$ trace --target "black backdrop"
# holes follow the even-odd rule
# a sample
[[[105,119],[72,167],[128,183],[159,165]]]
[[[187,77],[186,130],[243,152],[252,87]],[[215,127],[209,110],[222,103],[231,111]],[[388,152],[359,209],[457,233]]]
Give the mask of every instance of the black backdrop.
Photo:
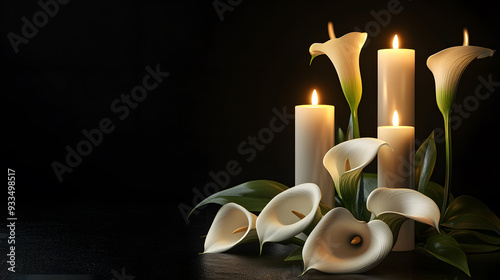
[[[131,203],[159,208],[158,223],[169,221],[175,229],[169,238],[191,231],[178,207],[185,209],[214,189],[214,177],[221,178],[219,184],[228,187],[253,179],[272,179],[292,186],[294,181],[294,122],[288,118],[283,129],[266,138],[266,143],[251,147],[250,143],[278,112],[293,113],[294,105],[308,103],[313,88],[319,91],[322,103],[336,105],[336,124],[346,129],[349,113],[334,67],[326,57],[317,58],[310,67],[309,44],[327,41],[327,21],[333,21],[337,36],[356,30],[369,32],[369,41],[362,50],[360,61],[363,84],[363,95],[359,110],[361,136],[376,137],[377,49],[390,48],[392,37],[398,33],[402,47],[416,49],[416,139],[423,140],[435,129],[443,129],[442,118],[435,102],[434,79],[425,64],[427,57],[445,48],[462,44],[462,28],[468,27],[471,45],[500,49],[498,11],[491,1],[224,1],[41,1],[42,6],[36,1],[2,1],[0,10],[2,106],[4,112],[2,158],[4,166],[17,171],[16,203],[26,220],[50,208],[62,210],[69,205],[126,205]],[[499,167],[497,143],[499,59],[497,54],[490,58],[473,61],[462,76],[456,103],[465,108],[460,123],[453,132],[453,191],[454,195],[467,194],[480,198],[498,214],[496,171]],[[442,135],[438,140],[438,158],[432,181],[444,184],[444,144]],[[491,94],[480,100],[474,92],[482,80],[493,81],[489,86]],[[213,216],[210,212],[202,212],[191,221],[208,226]],[[238,167],[233,175],[223,176],[220,171],[237,163]],[[69,155],[78,149],[87,156]],[[63,172],[59,179],[53,167]],[[138,86],[149,87],[145,94]],[[376,163],[367,168],[374,173]],[[128,99],[134,93],[138,101]],[[176,248],[181,251],[182,241]]]

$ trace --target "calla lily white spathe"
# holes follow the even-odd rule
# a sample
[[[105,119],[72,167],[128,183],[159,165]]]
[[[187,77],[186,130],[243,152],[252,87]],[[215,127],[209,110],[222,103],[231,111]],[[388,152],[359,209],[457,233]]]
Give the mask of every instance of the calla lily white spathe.
[[[329,31],[330,40],[324,43],[315,43],[310,46],[309,51],[312,56],[311,63],[316,56],[326,54],[333,64],[337,72],[341,85],[342,89],[351,111],[351,118],[353,122],[353,130],[354,138],[359,138],[359,128],[357,111],[362,95],[362,83],[359,64],[359,58],[361,50],[367,38],[367,33],[353,32],[347,34],[339,38],[335,38],[333,26],[330,22],[328,27]]]
[[[315,43],[311,45],[309,51],[313,58],[319,55],[326,54],[333,64],[338,74],[341,85],[348,103],[351,108],[357,108],[361,99],[362,93],[362,83],[359,64],[359,58],[361,49],[365,42],[367,37],[367,33],[351,32],[339,38],[332,38],[324,43]]]
[[[398,214],[419,222],[427,224],[434,227],[439,231],[440,210],[434,201],[425,195],[415,190],[403,188],[378,188],[371,192],[367,199],[367,209],[376,216],[387,213],[391,213]]]
[[[468,33],[464,29],[464,45],[452,47],[448,48],[430,56],[427,60],[427,65],[434,75],[436,91],[436,98],[437,104],[443,116],[445,129],[446,172],[445,175],[445,188],[442,207],[443,215],[447,207],[448,198],[451,191],[450,183],[451,179],[451,165],[452,161],[451,144],[451,111],[457,90],[460,78],[465,69],[471,61],[477,58],[479,59],[491,56],[495,53],[493,50],[481,47],[473,46],[468,46]]]
[[[340,188],[344,176],[356,175],[361,173],[362,169],[370,163],[374,159],[378,152],[379,148],[383,145],[388,145],[387,142],[374,138],[359,138],[343,142],[335,146],[326,153],[323,160],[323,164],[330,174],[333,180],[337,192],[342,199],[344,197]],[[349,162],[349,170],[346,170],[346,162]]]
[[[322,216],[319,208],[319,204],[321,199],[321,192],[318,186],[312,183],[304,183],[288,189],[275,196],[264,208],[256,220],[256,229],[259,239],[261,247],[266,242],[279,242],[284,241],[293,237],[304,231],[311,229]]]
[[[241,206],[235,203],[227,203],[219,209],[206,237],[204,248],[205,249],[204,253],[217,253],[226,251],[232,248],[236,245],[252,241],[257,239],[256,231],[255,229],[257,216],[253,214]]]
[[[327,213],[312,231],[305,243],[302,253],[304,264],[304,272],[310,269],[315,269],[329,273],[359,273],[367,271],[382,261],[392,249],[394,241],[394,236],[388,224],[381,220],[372,220],[368,223],[356,220],[354,216],[345,208],[337,207]],[[367,202],[367,208],[377,216],[387,213],[399,214],[407,218],[434,226],[439,231],[440,212],[438,207],[433,200],[415,190],[399,188],[378,188],[371,192]]]
[[[329,273],[359,273],[364,272],[372,268],[382,261],[391,250],[393,243],[393,236],[391,230],[387,224],[379,220],[374,220],[367,223],[363,221],[356,220],[352,214],[346,209],[341,207],[337,207],[328,212],[317,225],[308,238],[305,243],[302,253],[304,264],[304,273],[311,269],[315,269]]]
[[[456,46],[454,47],[450,47],[430,56],[427,60],[427,65],[433,74],[434,75],[436,91],[436,100],[440,110],[443,115],[447,115],[450,111],[455,98],[455,96],[460,78],[466,67],[475,59],[479,59],[492,56],[495,52],[491,49],[475,46]]]

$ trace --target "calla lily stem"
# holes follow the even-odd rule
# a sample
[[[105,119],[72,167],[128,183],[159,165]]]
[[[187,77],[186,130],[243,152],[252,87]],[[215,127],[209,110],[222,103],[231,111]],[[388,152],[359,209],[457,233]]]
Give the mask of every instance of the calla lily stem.
[[[444,116],[445,134],[445,140],[446,160],[445,183],[444,195],[442,205],[441,212],[441,216],[444,216],[446,209],[448,205],[449,195],[451,191],[451,178],[452,162],[451,139],[451,131],[450,116],[449,112],[443,115]]]
[[[353,126],[353,139],[360,138],[359,126],[358,117],[357,108],[355,109],[351,109],[351,114]]]

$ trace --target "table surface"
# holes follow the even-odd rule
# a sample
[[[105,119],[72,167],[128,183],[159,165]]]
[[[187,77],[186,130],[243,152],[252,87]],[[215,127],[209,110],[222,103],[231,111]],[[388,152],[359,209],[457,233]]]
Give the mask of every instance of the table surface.
[[[2,251],[1,279],[58,280],[86,280],[105,279],[109,280],[174,279],[449,279],[469,279],[463,272],[442,262],[414,251],[408,252],[391,252],[381,264],[364,274],[332,275],[313,270],[298,278],[304,268],[301,261],[284,262],[284,258],[295,249],[294,245],[266,244],[260,257],[257,243],[244,245],[227,253],[213,254],[199,254],[203,249],[204,239],[199,237],[207,233],[212,217],[198,217],[188,225],[178,220],[178,213],[172,214],[169,209],[161,205],[82,205],[54,206],[47,207],[41,206],[32,207],[20,214],[16,226],[16,274],[8,272],[6,262],[6,239],[1,237]],[[491,279],[497,272],[500,265],[500,252],[495,253],[468,255],[472,279]]]

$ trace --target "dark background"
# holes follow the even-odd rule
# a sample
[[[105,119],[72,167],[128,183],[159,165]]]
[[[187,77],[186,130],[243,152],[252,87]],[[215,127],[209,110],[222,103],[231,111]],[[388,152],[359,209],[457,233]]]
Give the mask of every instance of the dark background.
[[[391,47],[392,38],[397,32],[402,48],[416,49],[416,138],[422,141],[435,129],[443,129],[442,117],[435,102],[434,78],[425,64],[427,57],[445,48],[462,44],[462,28],[469,28],[470,44],[495,49],[500,49],[498,10],[493,1],[400,1],[402,12],[395,14],[382,26],[373,14],[387,9],[387,1],[228,1],[173,1],[73,1],[58,5],[59,9],[16,54],[8,38],[10,31],[22,36],[23,16],[33,23],[33,15],[42,9],[36,1],[3,1],[0,7],[0,54],[2,105],[4,111],[2,157],[3,166],[16,170],[16,195],[17,217],[34,225],[52,222],[82,223],[91,228],[105,215],[118,216],[140,232],[156,231],[165,233],[153,238],[166,249],[193,254],[203,251],[202,243],[191,239],[206,233],[217,207],[209,207],[186,223],[179,207],[192,207],[208,183],[214,181],[210,174],[224,170],[228,161],[237,161],[242,171],[227,180],[227,187],[256,179],[271,179],[292,186],[294,182],[294,128],[293,121],[273,137],[252,159],[238,151],[238,145],[268,126],[275,109],[292,113],[295,105],[308,103],[312,89],[318,89],[321,103],[335,105],[336,125],[347,128],[349,111],[334,68],[326,57],[318,57],[310,67],[308,49],[311,43],[328,41],[327,22],[333,21],[337,38],[358,28],[369,33],[369,41],[362,50],[360,60],[363,90],[359,111],[361,137],[376,137],[377,117],[377,50]],[[497,88],[487,99],[478,101],[477,105],[453,132],[453,164],[452,191],[455,196],[467,194],[477,197],[499,214],[497,172],[499,166],[497,158],[498,92]],[[116,128],[102,139],[71,173],[65,173],[60,183],[51,165],[56,161],[65,165],[66,145],[74,149],[85,137],[81,131],[96,129],[103,118],[109,118]],[[142,83],[148,67],[171,73],[123,120],[109,108],[112,102]],[[464,105],[473,99],[479,76],[500,82],[499,55],[473,62],[462,75],[456,103]],[[79,266],[47,261],[53,265],[27,266],[20,273],[94,273]],[[438,140],[438,159],[432,180],[444,185],[444,145],[442,136]],[[120,255],[112,245],[103,254],[128,256],[135,254],[134,248]],[[220,18],[214,6],[215,2],[229,5]],[[120,257],[116,257],[116,265],[98,271],[120,270]],[[35,254],[35,250],[19,245],[22,255]],[[155,257],[168,259],[169,253],[165,252]],[[375,162],[366,170],[376,172]],[[65,229],[52,228],[55,234]]]

